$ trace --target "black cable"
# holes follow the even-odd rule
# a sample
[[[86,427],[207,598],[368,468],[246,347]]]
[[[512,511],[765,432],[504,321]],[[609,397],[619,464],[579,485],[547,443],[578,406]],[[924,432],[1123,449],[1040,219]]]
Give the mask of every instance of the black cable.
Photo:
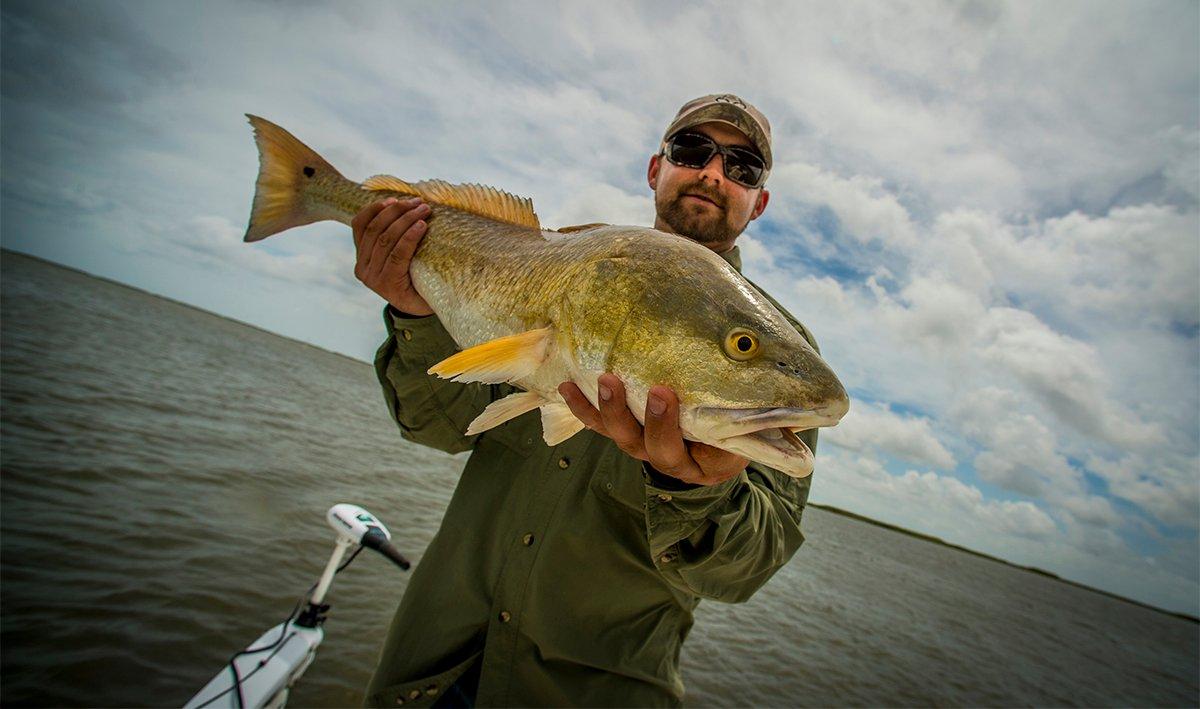
[[[256,653],[277,648],[289,637],[287,633],[287,624],[295,618],[301,606],[318,585],[319,581],[311,586],[296,603],[291,612],[282,623],[280,637],[272,643],[258,648],[247,648],[233,654],[227,663],[234,675],[234,685],[215,695],[200,705],[197,709],[202,709],[236,688],[238,699],[238,707],[244,709],[245,705],[241,684],[261,668],[262,663],[244,678],[241,677],[234,661],[241,655]],[[360,545],[335,571],[335,575],[345,569],[354,560],[364,547]]]

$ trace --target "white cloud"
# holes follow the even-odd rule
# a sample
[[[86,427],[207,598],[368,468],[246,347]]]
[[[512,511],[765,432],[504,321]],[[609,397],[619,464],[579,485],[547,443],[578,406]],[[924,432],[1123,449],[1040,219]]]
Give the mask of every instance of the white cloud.
[[[1086,435],[1097,436],[1116,445],[1146,446],[1163,442],[1163,435],[1157,426],[1139,421],[1132,413],[1104,397],[1104,377],[1095,350],[1086,344],[1052,330],[1029,312],[1009,308],[992,308],[982,327],[980,354],[985,360],[1004,367],[1061,420],[1077,428]]]
[[[195,217],[173,228],[161,230],[145,243],[152,248],[163,250],[175,258],[203,259],[218,267],[244,269],[256,275],[307,286],[314,285],[338,289],[344,292],[357,292],[362,286],[354,287],[352,277],[355,259],[352,244],[341,244],[342,248],[318,250],[297,245],[298,251],[290,253],[268,248],[264,243],[247,244],[243,241],[244,229],[233,225],[223,217],[209,215]],[[303,238],[291,233],[292,240]]]
[[[893,523],[941,536],[948,542],[979,546],[980,540],[996,535],[1045,540],[1057,532],[1057,524],[1040,508],[1031,502],[987,500],[978,488],[964,483],[954,477],[910,470],[898,475],[889,474],[875,458],[856,454],[851,458],[842,453],[823,454],[819,469],[824,489],[819,499],[856,510],[868,510],[868,514]],[[994,539],[984,546],[992,550],[1003,547]]]
[[[834,445],[848,450],[884,453],[912,463],[928,465],[941,469],[952,469],[955,465],[955,458],[941,443],[934,433],[929,419],[915,416],[903,416],[895,413],[886,406],[877,406],[857,401],[852,410],[837,427],[823,434],[823,439]]]
[[[601,183],[594,183],[580,188],[567,198],[553,214],[541,218],[543,226],[558,228],[564,226],[600,222],[623,225],[652,226],[656,217],[652,195],[630,195],[615,187]]]
[[[1130,501],[1166,523],[1196,529],[1200,524],[1200,458],[1169,455],[1148,456],[1144,454],[1134,454],[1108,461],[1094,456],[1087,461],[1087,468],[1107,481],[1111,495]]]
[[[907,250],[916,246],[917,234],[908,212],[899,202],[895,195],[885,189],[880,178],[860,176],[842,178],[823,171],[818,166],[802,163],[788,163],[775,166],[771,173],[769,186],[775,200],[769,205],[771,216],[790,221],[798,220],[799,204],[826,206],[832,210],[839,220],[845,234],[863,243],[877,242],[889,248]]]

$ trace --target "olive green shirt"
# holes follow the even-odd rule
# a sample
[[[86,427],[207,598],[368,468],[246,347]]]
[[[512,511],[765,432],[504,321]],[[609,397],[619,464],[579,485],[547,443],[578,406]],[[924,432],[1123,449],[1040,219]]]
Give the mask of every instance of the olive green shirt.
[[[472,450],[437,533],[413,573],[389,631],[365,703],[378,706],[428,706],[476,661],[481,661],[476,701],[479,706],[680,706],[685,692],[679,670],[680,649],[693,623],[693,612],[702,597],[727,602],[744,602],[790,559],[803,541],[800,523],[812,478],[795,479],[754,462],[735,478],[710,487],[692,486],[656,472],[620,451],[611,440],[586,429],[553,448],[544,444],[537,410],[473,437],[463,432],[487,404],[515,390],[507,385],[458,384],[426,375],[427,369],[459,349],[436,317],[406,318],[389,309],[384,314],[388,335],[374,361],[386,402],[404,438],[451,453]],[[810,343],[817,345],[806,329],[775,303]],[[737,248],[721,255],[740,271]],[[815,452],[816,430],[799,434]]]

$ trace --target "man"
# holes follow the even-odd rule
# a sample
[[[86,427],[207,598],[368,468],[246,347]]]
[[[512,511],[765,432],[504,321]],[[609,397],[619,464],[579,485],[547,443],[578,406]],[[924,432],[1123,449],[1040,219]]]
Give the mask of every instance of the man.
[[[799,523],[810,485],[720,449],[681,438],[676,394],[664,386],[651,387],[643,427],[628,408],[621,380],[610,374],[600,376],[598,411],[571,382],[558,391],[588,429],[550,449],[542,441],[537,411],[478,435],[465,436],[466,427],[487,404],[513,391],[512,387],[451,383],[424,374],[429,367],[455,352],[457,346],[413,286],[407,271],[431,210],[417,200],[390,200],[367,206],[352,222],[358,254],[356,276],[389,303],[384,316],[388,336],[374,362],[387,403],[405,438],[450,452],[472,450],[439,531],[413,574],[389,633],[365,702],[378,706],[535,705],[678,706],[685,694],[678,668],[680,650],[700,598],[743,602],[787,562],[803,541]],[[769,122],[753,106],[729,94],[702,97],[684,105],[665,132],[660,151],[649,160],[647,179],[655,194],[656,228],[690,237],[741,269],[735,239],[767,206],[769,194],[763,185],[771,165]],[[815,451],[816,431],[799,434]],[[806,329],[789,315],[788,319],[814,345]]]

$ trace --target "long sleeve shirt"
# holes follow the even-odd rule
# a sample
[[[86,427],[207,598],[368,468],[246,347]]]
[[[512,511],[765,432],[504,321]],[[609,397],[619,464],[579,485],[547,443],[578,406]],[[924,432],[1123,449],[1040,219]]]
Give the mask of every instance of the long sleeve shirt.
[[[456,344],[435,316],[411,319],[385,309],[386,338],[374,362],[387,404],[405,439],[449,452],[472,450],[437,533],[416,568],[390,628],[365,702],[379,706],[426,706],[473,665],[479,674],[476,702],[482,706],[679,706],[685,693],[679,670],[680,651],[700,599],[744,602],[792,557],[803,541],[800,524],[812,478],[796,479],[753,462],[735,478],[713,486],[690,486],[660,474],[620,451],[611,440],[586,429],[553,448],[544,444],[537,410],[481,434],[466,436],[467,425],[491,402],[516,390],[506,385],[459,384],[427,376],[426,369],[457,351]],[[817,345],[805,327],[774,303],[813,347]],[[816,430],[799,434],[815,453]],[[740,271],[737,248],[722,256]]]

